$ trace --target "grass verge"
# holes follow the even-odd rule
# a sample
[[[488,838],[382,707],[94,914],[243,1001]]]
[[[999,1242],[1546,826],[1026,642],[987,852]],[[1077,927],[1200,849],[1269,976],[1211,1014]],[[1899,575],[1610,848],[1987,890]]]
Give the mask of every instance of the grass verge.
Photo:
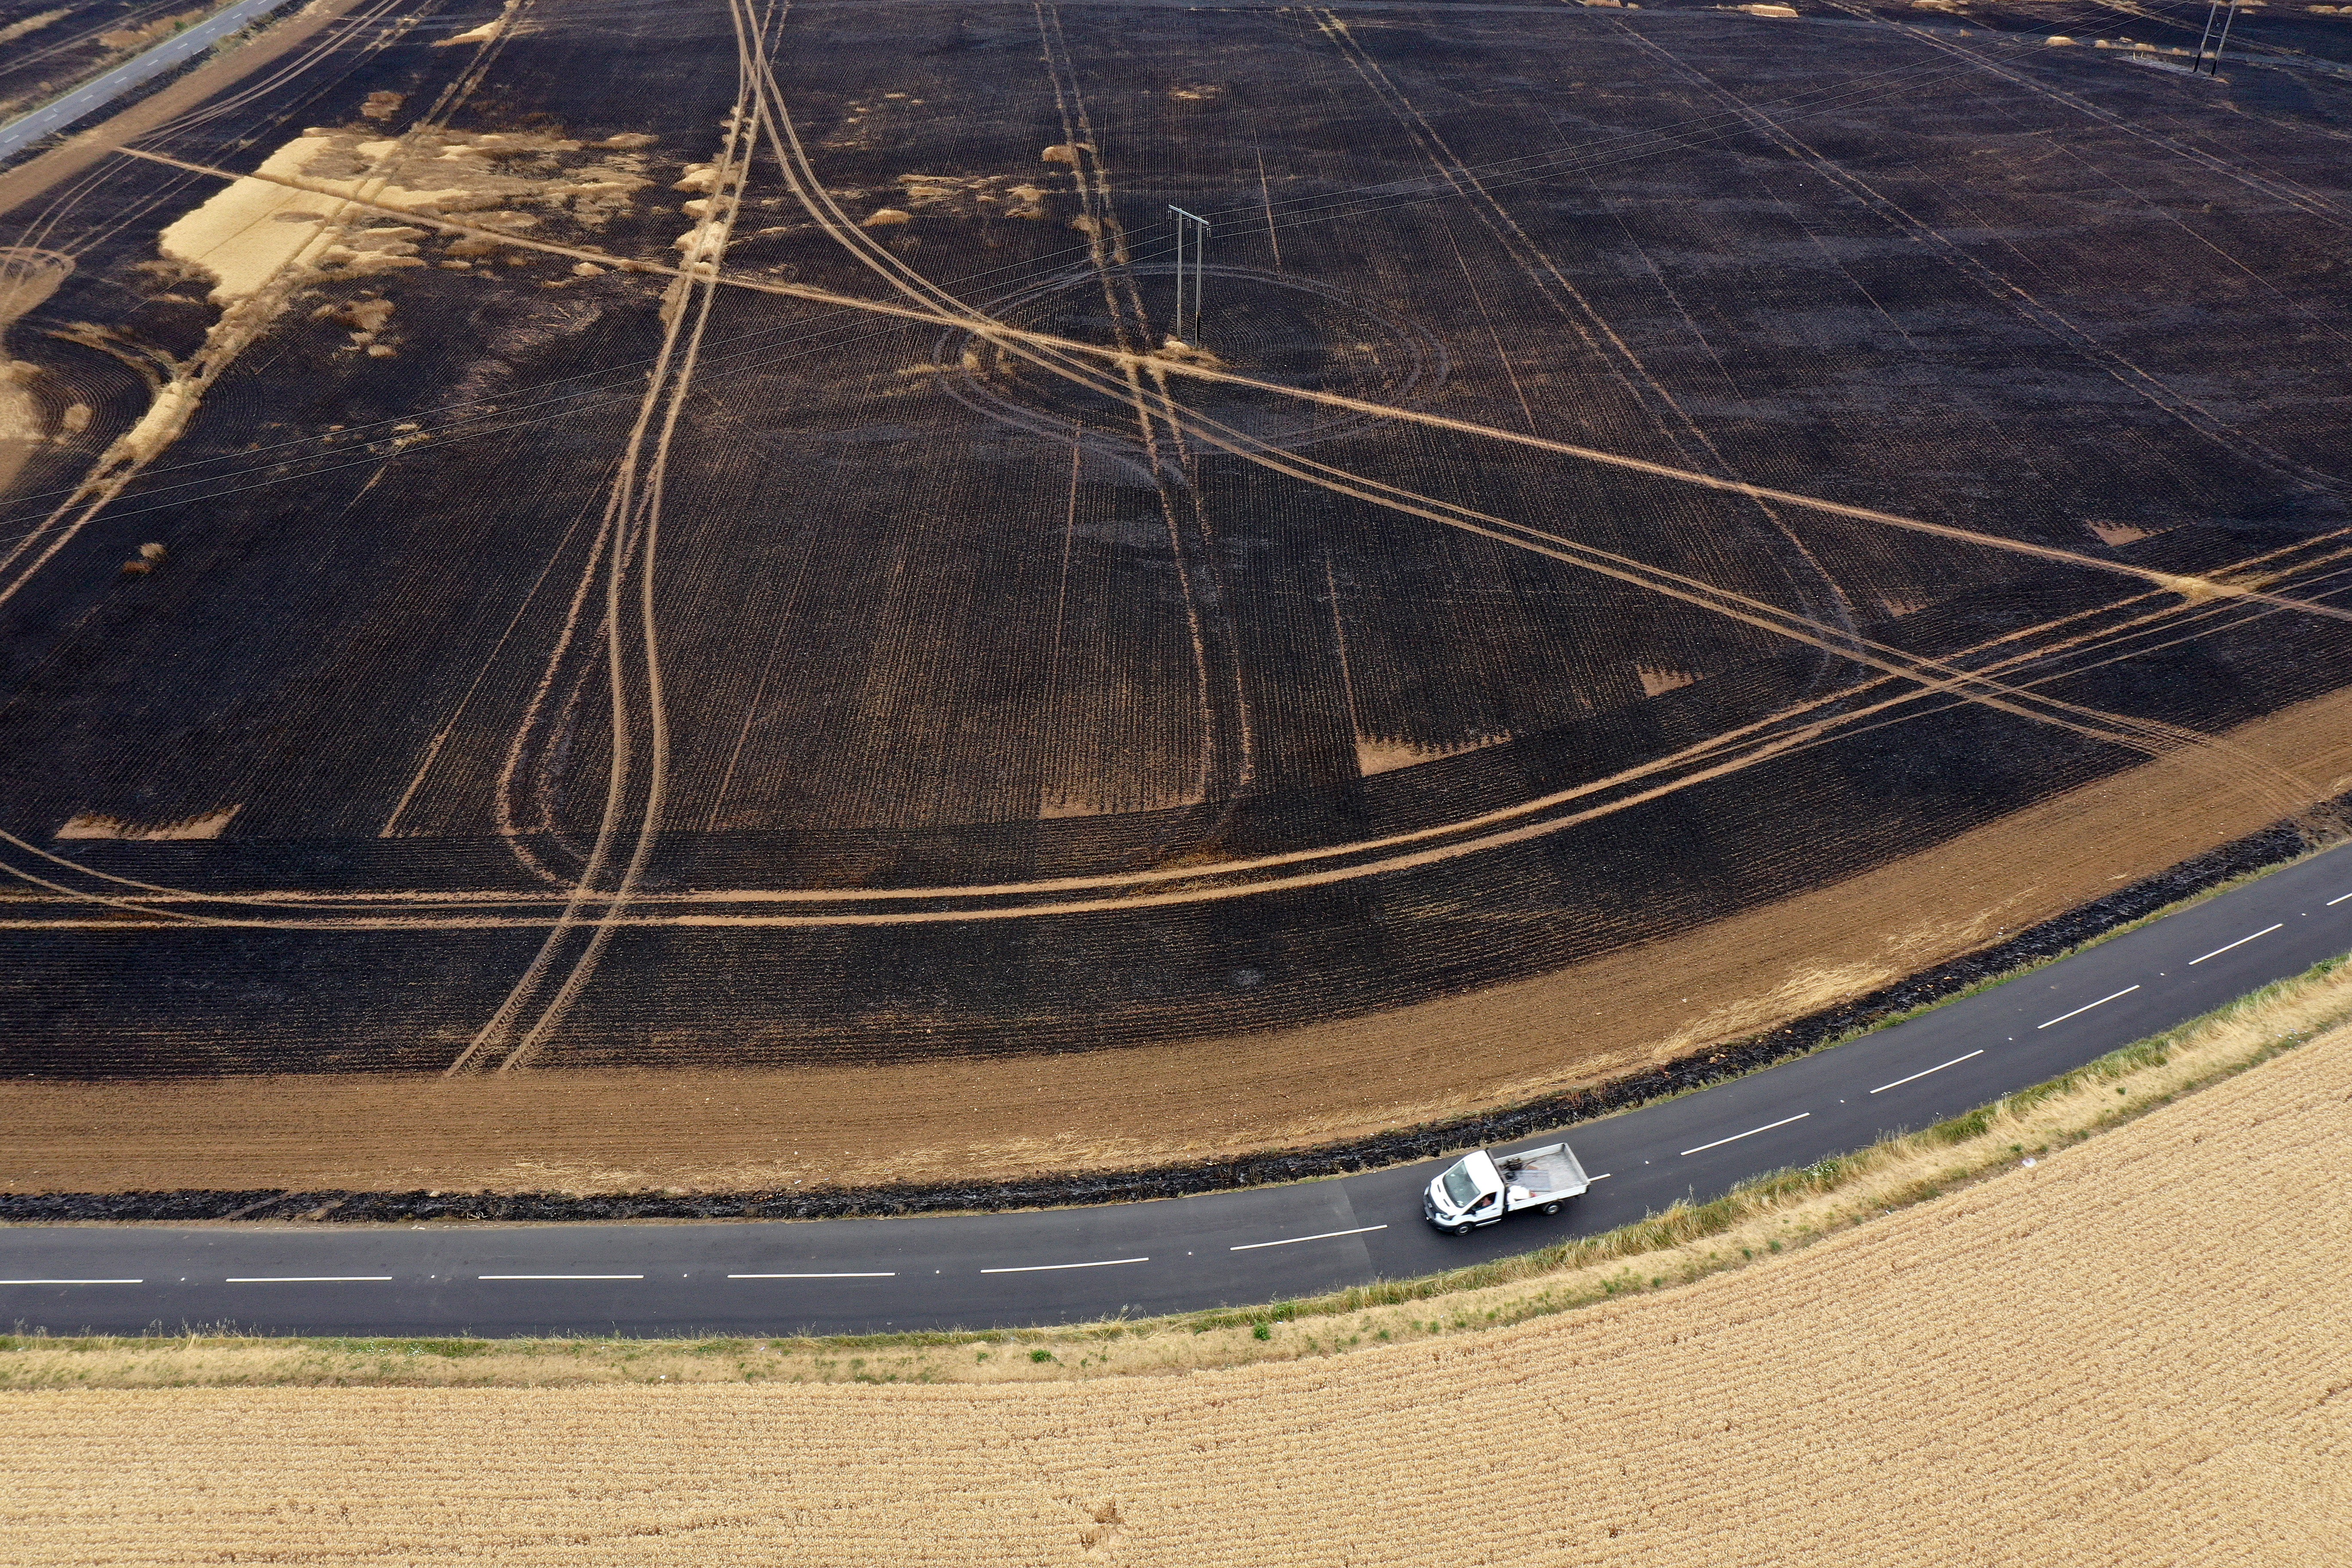
[[[1763,1175],[1709,1203],[1676,1205],[1617,1230],[1457,1270],[1255,1308],[1032,1331],[795,1339],[543,1340],[275,1338],[193,1333],[140,1338],[0,1335],[0,1388],[341,1385],[550,1386],[603,1383],[1006,1383],[1161,1373],[1328,1354],[1501,1326],[1763,1262],[1813,1240],[2017,1166],[2050,1157],[2087,1138],[2332,1032],[2352,1032],[2352,963],[2338,959],[1950,1121],[1811,1166]]]

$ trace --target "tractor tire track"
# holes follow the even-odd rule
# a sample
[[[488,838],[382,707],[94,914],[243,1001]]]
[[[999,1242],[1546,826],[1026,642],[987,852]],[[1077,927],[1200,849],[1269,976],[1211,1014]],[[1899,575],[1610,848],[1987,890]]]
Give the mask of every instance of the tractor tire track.
[[[2121,385],[2210,441],[2247,461],[2323,491],[2343,494],[2352,488],[2343,478],[2309,468],[2236,429],[2190,398],[2099,340],[2095,334],[1962,247],[1864,180],[1636,28],[1614,21],[1616,30],[1738,114],[1757,132],[1878,217],[1948,264],[1990,298],[2058,342],[2092,362]],[[1996,72],[2010,79],[2024,81],[2008,72]]]
[[[1380,839],[1262,858],[1230,867],[1234,873],[1305,863],[1334,856],[1424,841],[1468,827],[1481,827],[1712,758],[1744,742],[1797,740],[1810,743],[1843,738],[1856,721],[1887,715],[1933,692],[1925,688],[1884,698],[1868,707],[1812,720],[1793,732],[1783,727],[1889,685],[1901,678],[1883,675],[1850,690],[1801,703],[1598,781],[1485,813],[1475,818],[1386,836]],[[2147,595],[2003,635],[1951,657],[2010,650],[1974,674],[2001,676],[2043,664],[2067,654],[2105,654],[2130,638],[2173,630],[2189,622],[2233,616],[2247,619],[2287,612],[2235,599],[2195,606],[2169,605],[2141,611],[2116,626],[2093,627],[2064,640],[2010,647],[2032,637],[2118,613],[2159,596]],[[658,896],[654,901],[668,905],[736,901],[773,902],[926,900],[954,894],[991,896],[1129,886],[1193,878],[1193,872],[1154,871],[966,887],[759,893],[693,892]],[[285,893],[266,896],[279,906],[320,910],[362,910],[404,903],[429,910],[545,902],[544,899],[513,893],[344,895]],[[103,901],[132,911],[176,901],[218,904],[261,902],[249,896],[200,894],[98,872],[20,840],[0,837],[62,869],[99,878],[130,893]],[[2242,562],[2238,569],[2272,577],[2294,577],[2352,554],[2339,548],[2315,561],[2281,568],[2279,559],[2323,542],[2304,542]],[[2038,677],[2030,686],[2061,679],[2087,667],[2074,665]],[[37,884],[72,894],[74,890],[34,877]],[[282,925],[224,919],[207,923]]]
[[[1796,734],[1774,738],[1721,763],[1562,816],[1491,833],[1473,842],[1394,855],[1369,864],[1242,882],[1210,879],[1196,871],[1162,871],[955,889],[913,889],[856,892],[671,894],[658,902],[710,907],[867,900],[935,901],[950,892],[992,898],[1123,885],[1139,890],[1118,896],[1024,906],[868,914],[765,915],[740,913],[632,915],[617,923],[632,927],[819,928],[987,921],[1192,904],[1324,885],[1427,866],[1529,840],[1586,823],[1782,756],[1846,739],[1851,720],[1893,711],[1930,694],[1923,690],[1899,694],[1860,712],[1821,720]],[[1616,789],[1679,765],[1704,763],[1731,731],[1679,754],[1531,802],[1496,810],[1465,823],[1396,835],[1349,849],[1384,849],[1425,840],[1466,826],[1481,827]],[[492,914],[402,916],[311,921],[212,918],[202,924],[269,929],[400,930],[544,930],[548,916]],[[0,919],[6,929],[148,929],[192,922],[142,900],[98,899],[134,918],[124,920]],[[1218,869],[1235,874],[1316,861],[1332,852],[1318,850],[1260,858]],[[1139,890],[1150,885],[1173,883],[1177,889],[1157,894]],[[425,895],[389,895],[383,900],[421,899]],[[0,838],[33,849],[7,834]],[[2223,613],[2247,606],[2215,606]]]
[[[2200,165],[2210,174],[2245,186],[2315,219],[2339,228],[2352,229],[2352,212],[2330,198],[2292,181],[2257,175],[2213,154],[2157,132],[2056,86],[2004,68],[1982,53],[1948,41],[1931,31],[1882,16],[1847,0],[1827,0],[1834,8],[1880,26],[1889,26],[1933,49],[1967,62],[1969,66],[2056,102],[2087,118]]]
[[[1314,11],[1318,27],[1447,185],[1460,195],[1538,294],[1610,369],[1615,379],[1648,414],[1655,429],[1682,463],[1727,477],[1733,470],[1717,446],[1674,394],[1567,275],[1551,254],[1535,240],[1359,40],[1337,11]],[[1836,579],[1769,502],[1751,496],[1748,501],[1781,542],[1783,574],[1808,615],[1851,635],[1856,626],[1852,604]]]
[[[1044,0],[1033,5],[1087,226],[1089,260],[1097,274],[1120,350],[1130,358],[1123,370],[1144,453],[1165,524],[1192,643],[1202,751],[1193,799],[1212,812],[1211,823],[1188,834],[1193,841],[1172,853],[1213,847],[1255,772],[1254,726],[1227,595],[1220,580],[1216,546],[1178,425],[1167,425],[1168,451],[1163,451],[1160,426],[1142,387],[1142,370],[1157,342],[1131,270],[1129,242],[1110,194],[1108,175],[1056,7]]]
[[[595,837],[567,905],[521,977],[445,1074],[483,1069],[512,1070],[543,1050],[593,975],[636,889],[659,833],[668,784],[668,738],[655,594],[662,502],[670,451],[717,293],[715,281],[749,174],[751,76],[743,59],[713,192],[714,215],[699,224],[660,312],[666,327],[662,350],[624,451],[597,540],[541,689],[548,689],[580,619],[598,559],[604,560],[604,613],[600,636],[608,686],[610,739],[605,798]],[[629,855],[609,893],[597,886],[615,856],[631,795],[639,802]],[[635,781],[632,662],[646,731],[644,780]]]
[[[2090,731],[2097,738],[2110,738],[2110,741],[2121,741],[2128,745],[2136,745],[2136,750],[2147,750],[2151,744],[2160,748],[2165,736],[2154,736],[2144,729],[2137,733],[2124,733],[2124,736],[2116,736],[2116,733],[2098,733],[2098,731]],[[1759,611],[1760,616],[1767,616],[1767,621],[1774,616],[1788,616],[1788,623],[1779,627],[1769,627],[1769,630],[1782,630],[1790,635],[1798,635],[1803,638],[1806,632],[1803,627],[1794,627],[1794,618],[1788,615],[1788,611],[1781,611],[1776,606],[1769,606],[1769,605],[1755,605],[1755,611]],[[1418,515],[1429,515],[1422,509],[1409,503],[1400,503],[1400,496],[1404,496],[1407,491],[1397,491],[1391,496],[1368,496],[1366,497],[1384,505],[1400,505],[1400,510],[1408,510]],[[1007,331],[1007,334],[1002,334],[1013,353],[1021,353],[1025,346],[1021,339],[1028,339],[1028,336],[1037,336],[1037,334],[1016,334],[1016,331]],[[1236,450],[1246,456],[1254,443],[1235,433],[1225,433]],[[2092,562],[2084,557],[2075,557],[2070,552],[2057,552],[2052,549],[2049,554],[2065,560],[2071,560],[2078,564],[2100,564],[2100,562]],[[1922,679],[1923,689],[1931,689],[1946,682],[1940,682],[1934,677],[1912,677],[1912,679]],[[2291,609],[2324,609],[2324,606],[2313,606],[2303,602],[2286,602],[2286,606],[2291,606]],[[1328,470],[1329,479],[1339,479],[1339,482],[1348,482],[1348,479],[1352,479],[1352,475],[1342,475],[1337,470]],[[1627,562],[1622,565],[1632,572],[1647,572],[1635,562]],[[2152,578],[2164,578],[2164,574],[2138,574],[2138,576],[2152,576]],[[1935,531],[1943,531],[1943,529],[1937,529],[1931,524],[1916,524],[1916,527],[1927,527]],[[1024,889],[1015,889],[1009,885],[1009,889],[1001,889],[1010,894],[1015,891],[1024,891]],[[1961,679],[1949,683],[1958,687],[1967,683],[1967,679]],[[1448,520],[1441,515],[1432,519],[1443,521],[1458,521],[1458,520]],[[1493,520],[1502,527],[1515,527],[1515,524],[1503,524],[1503,520]],[[2198,739],[2191,736],[2179,736],[2184,740],[2193,743]],[[1336,875],[1362,875],[1362,872],[1336,872]],[[1188,416],[1188,423],[1202,423],[1192,416]],[[1696,588],[1705,588],[1712,593],[1711,585],[1696,585]],[[1721,605],[1710,605],[1710,609],[1725,609]],[[1206,430],[1205,435],[1216,435],[1219,430]],[[1221,896],[1221,893],[1204,893],[1204,896]],[[1489,847],[1489,844],[1479,844],[1478,848]],[[948,920],[948,914],[940,914],[940,920]],[[1327,877],[1318,877],[1318,881],[1327,880]],[[863,920],[863,917],[849,917],[849,920]],[[1268,461],[1264,455],[1257,461]],[[1062,910],[1068,910],[1068,905],[1061,905]],[[821,924],[820,919],[811,924]],[[1216,445],[1225,445],[1225,442],[1216,442]],[[1527,543],[1527,541],[1517,541],[1517,543]],[[1567,543],[1567,541],[1559,541],[1559,543]],[[1962,533],[1956,529],[1954,533]],[[1278,468],[1280,463],[1274,463]],[[1301,478],[1307,478],[1307,475],[1301,475]],[[1468,853],[1466,849],[1460,853]],[[1650,584],[1656,585],[1656,582]],[[1240,896],[1240,892],[1234,895]],[[985,331],[985,323],[982,330]],[[1900,658],[1899,655],[1895,658]],[[1263,891],[1262,888],[1257,891]]]

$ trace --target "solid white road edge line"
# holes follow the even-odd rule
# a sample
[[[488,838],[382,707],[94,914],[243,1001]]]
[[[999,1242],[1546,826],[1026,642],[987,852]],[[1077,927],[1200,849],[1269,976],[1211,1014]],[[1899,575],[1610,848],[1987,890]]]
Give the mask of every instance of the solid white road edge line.
[[[227,1277],[224,1283],[286,1283],[307,1282],[389,1282],[394,1278],[389,1276],[339,1276],[335,1277]]]
[[[1387,1228],[1387,1224],[1383,1223],[1356,1228],[1231,1247],[1232,1251],[1250,1250],[1288,1245],[1302,1242],[1358,1235]]]
[[[982,1268],[981,1274],[1003,1274],[1090,1268],[1147,1262],[1150,1260],[1148,1256],[1066,1264]]]
[[[2037,1029],[2043,1029],[2071,1018],[2122,996],[2139,990],[2141,986],[2137,984],[2035,1026]]]
[[[0,1287],[16,1286],[119,1285],[144,1283],[143,1279],[0,1279]]]
[[[730,1279],[782,1279],[896,1278],[896,1272],[868,1272],[745,1273],[730,1273],[725,1277]]]
[[[2284,922],[2279,922],[2190,961],[2191,965],[2201,963],[2282,928]]]
[[[1810,1117],[1810,1112],[1801,1112],[1794,1116],[1705,1144],[1680,1152],[1683,1156],[1703,1152]]]
[[[1901,1086],[1951,1066],[1984,1054],[1980,1048],[1874,1089],[1867,1092],[1873,1094]]]
[[[491,1276],[476,1276],[477,1280],[498,1280],[501,1281],[522,1280],[640,1280],[646,1277],[641,1274],[503,1274]]]

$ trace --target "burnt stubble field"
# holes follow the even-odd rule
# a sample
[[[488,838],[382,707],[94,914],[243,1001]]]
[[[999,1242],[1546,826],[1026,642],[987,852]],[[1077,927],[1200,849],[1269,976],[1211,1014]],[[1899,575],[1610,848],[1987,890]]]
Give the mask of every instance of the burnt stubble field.
[[[2352,114],[2328,27],[2297,20],[2213,81],[2090,47],[2086,7],[1819,8],[1794,19],[1709,8],[1370,4],[1328,7],[524,2],[513,7],[383,4],[204,110],[8,214],[6,539],[0,542],[0,849],[15,877],[0,933],[0,1068],[19,1088],[378,1076],[747,1073],[808,1118],[796,1073],[1093,1058],[1105,1136],[1159,1121],[1192,1092],[1181,1047],[1288,1062],[1294,1089],[1217,1133],[1227,1145],[1283,1140],[1329,1105],[1503,1095],[1490,1040],[1443,1037],[1370,1089],[1350,1022],[1536,981],[1574,1026],[1513,1047],[1515,1081],[1620,1067],[1736,995],[1636,1017],[1582,974],[1852,884],[1965,842],[2034,887],[2007,929],[2098,898],[2166,813],[2175,859],[2280,820],[2322,837],[2352,759],[2297,737],[2341,733],[2352,494]],[[1198,331],[1177,342],[1172,205],[1209,219]],[[911,1138],[952,1143],[961,1107],[917,1092],[899,1108]],[[1822,959],[1795,929],[1743,983],[1764,992]],[[1992,939],[1965,922],[1905,951],[1922,968]],[[2057,835],[2005,828],[2074,792],[2096,801]]]

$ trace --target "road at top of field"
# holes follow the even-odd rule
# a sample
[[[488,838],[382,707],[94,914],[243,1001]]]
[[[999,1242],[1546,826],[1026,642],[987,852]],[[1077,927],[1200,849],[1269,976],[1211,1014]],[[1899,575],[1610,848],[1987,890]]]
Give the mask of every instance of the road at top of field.
[[[245,26],[260,21],[294,0],[236,0],[195,25],[173,33],[137,56],[14,121],[0,125],[0,161],[68,128],[147,82],[178,68]]]

